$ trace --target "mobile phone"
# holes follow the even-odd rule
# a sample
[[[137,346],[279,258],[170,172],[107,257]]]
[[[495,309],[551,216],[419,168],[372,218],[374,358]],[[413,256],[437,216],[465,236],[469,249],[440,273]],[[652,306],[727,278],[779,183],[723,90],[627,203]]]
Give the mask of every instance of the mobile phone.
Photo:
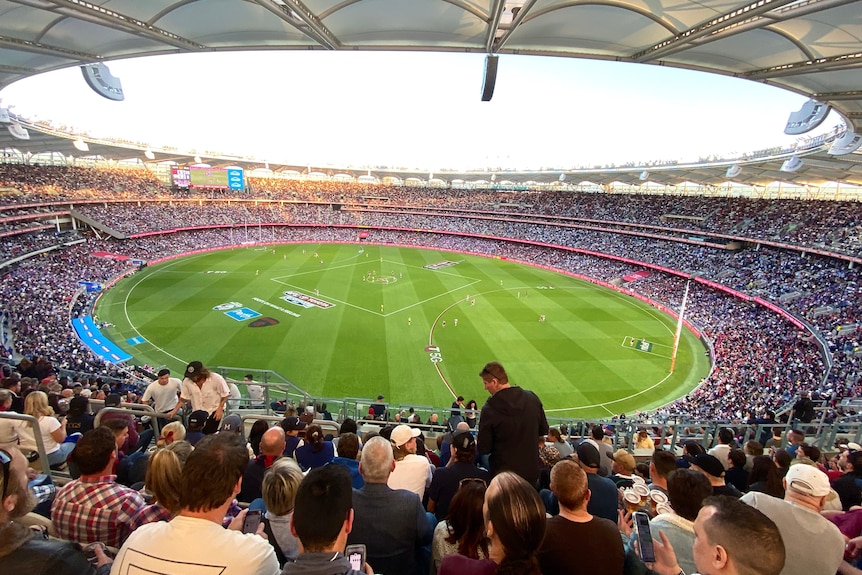
[[[365,572],[366,548],[365,544],[353,544],[347,546],[345,549],[345,555],[349,560],[352,569],[358,571]]]
[[[248,510],[243,523],[242,533],[256,533],[259,525],[261,521],[261,510]]]
[[[82,546],[80,550],[91,564],[96,565],[98,562],[98,557],[96,554],[95,548],[97,547],[101,548],[103,552],[107,553],[107,550],[104,544],[99,542],[95,542]]]
[[[655,552],[649,524],[649,516],[643,512],[637,512],[633,514],[634,518],[634,528],[642,561],[646,563],[651,563],[656,561]]]

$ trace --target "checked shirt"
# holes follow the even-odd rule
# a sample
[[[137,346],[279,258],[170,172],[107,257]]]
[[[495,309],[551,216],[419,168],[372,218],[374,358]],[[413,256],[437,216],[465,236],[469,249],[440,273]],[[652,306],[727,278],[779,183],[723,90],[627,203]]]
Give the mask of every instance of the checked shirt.
[[[130,533],[131,520],[137,511],[144,506],[144,501],[140,493],[116,483],[116,475],[107,475],[96,478],[88,479],[81,478],[73,481],[64,486],[58,491],[52,506],[52,521],[60,538],[84,544],[100,542],[113,547],[120,547]]]

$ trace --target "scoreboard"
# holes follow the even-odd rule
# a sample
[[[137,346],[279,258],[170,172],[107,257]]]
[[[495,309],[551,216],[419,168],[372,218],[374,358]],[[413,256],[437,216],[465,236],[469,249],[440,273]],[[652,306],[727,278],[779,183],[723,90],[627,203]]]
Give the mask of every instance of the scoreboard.
[[[184,188],[198,188],[244,190],[244,171],[240,168],[218,168],[198,166],[185,167],[180,166],[171,169],[173,186]]]

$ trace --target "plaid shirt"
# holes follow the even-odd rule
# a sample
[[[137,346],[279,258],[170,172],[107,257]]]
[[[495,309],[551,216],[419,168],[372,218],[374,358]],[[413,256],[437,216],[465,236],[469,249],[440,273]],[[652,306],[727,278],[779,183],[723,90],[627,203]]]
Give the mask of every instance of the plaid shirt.
[[[161,521],[170,521],[173,517],[167,509],[158,504],[152,504],[141,507],[132,519],[130,527],[130,533],[139,527],[149,523]]]
[[[139,492],[117,484],[115,475],[107,475],[91,479],[80,478],[65,485],[57,492],[52,508],[52,521],[60,538],[84,544],[100,542],[113,547],[120,547],[130,533],[131,518],[145,503]]]

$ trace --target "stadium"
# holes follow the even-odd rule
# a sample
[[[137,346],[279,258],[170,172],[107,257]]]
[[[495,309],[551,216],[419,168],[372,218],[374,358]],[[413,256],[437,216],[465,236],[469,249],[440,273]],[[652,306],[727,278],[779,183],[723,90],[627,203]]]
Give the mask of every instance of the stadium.
[[[723,3],[710,0],[686,7],[672,3],[515,1],[348,2],[328,7],[319,1],[195,2],[34,3],[0,0],[1,22],[15,22],[0,34],[0,89],[58,70],[80,67],[84,82],[99,96],[123,103],[123,78],[111,75],[111,62],[148,56],[264,51],[335,51],[468,53],[486,57],[475,79],[484,101],[491,101],[508,57],[585,59],[704,72],[774,87],[809,99],[798,109],[788,109],[784,134],[797,137],[776,145],[684,161],[618,158],[611,164],[520,169],[516,166],[470,169],[412,167],[271,161],[242,151],[223,152],[135,141],[122,131],[98,137],[40,117],[40,111],[0,107],[0,190],[3,359],[38,380],[56,375],[137,395],[164,366],[179,374],[195,359],[239,384],[247,372],[266,385],[266,401],[259,411],[240,385],[242,413],[277,417],[271,407],[328,407],[336,419],[365,419],[376,396],[383,395],[391,420],[417,411],[422,422],[445,420],[456,396],[485,402],[479,371],[491,359],[504,363],[514,382],[538,393],[552,423],[582,435],[596,421],[618,427],[617,445],[630,447],[639,424],[673,446],[686,434],[707,443],[723,424],[739,424],[742,438],[761,437],[760,420],[782,421],[781,433],[793,426],[793,405],[804,392],[817,401],[817,418],[806,431],[809,440],[826,450],[839,438],[861,441],[857,412],[862,382],[862,151],[862,3],[850,1]]]

